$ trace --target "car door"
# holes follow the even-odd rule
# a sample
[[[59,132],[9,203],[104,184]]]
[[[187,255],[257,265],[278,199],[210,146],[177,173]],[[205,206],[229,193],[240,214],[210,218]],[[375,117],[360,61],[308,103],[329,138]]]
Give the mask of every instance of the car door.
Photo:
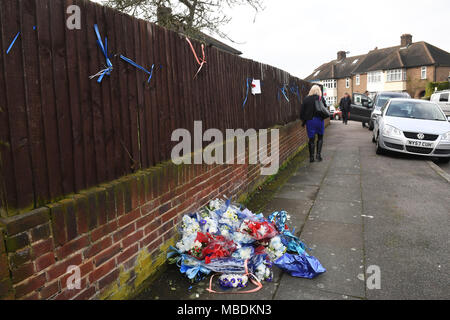
[[[352,103],[350,109],[350,120],[361,122],[365,122],[368,123],[373,109],[373,100],[364,94],[354,93],[353,96]]]

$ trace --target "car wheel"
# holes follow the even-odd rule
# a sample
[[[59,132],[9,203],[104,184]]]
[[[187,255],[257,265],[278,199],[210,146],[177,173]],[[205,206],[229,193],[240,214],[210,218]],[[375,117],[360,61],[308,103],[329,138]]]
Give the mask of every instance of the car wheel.
[[[376,154],[379,155],[383,155],[387,152],[384,151],[386,150],[384,149],[380,146],[379,140],[379,136],[378,139],[376,141]]]
[[[369,124],[369,130],[372,131],[374,130],[374,125],[372,121],[370,121]]]

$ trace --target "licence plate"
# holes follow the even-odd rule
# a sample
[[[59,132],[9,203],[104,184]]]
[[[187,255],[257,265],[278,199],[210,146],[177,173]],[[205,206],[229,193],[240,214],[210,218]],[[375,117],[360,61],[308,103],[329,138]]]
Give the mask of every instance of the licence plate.
[[[407,143],[408,146],[420,147],[427,148],[433,148],[434,146],[435,145],[431,142],[417,141],[408,140]]]

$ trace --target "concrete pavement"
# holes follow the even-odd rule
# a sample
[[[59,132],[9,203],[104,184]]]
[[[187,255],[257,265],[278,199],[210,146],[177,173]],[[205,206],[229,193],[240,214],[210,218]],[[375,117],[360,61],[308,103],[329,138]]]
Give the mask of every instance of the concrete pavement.
[[[266,206],[264,213],[268,215],[274,211],[287,210],[292,217],[292,225],[305,243],[313,249],[311,253],[321,261],[328,272],[313,280],[299,279],[282,273],[275,267],[275,278],[273,283],[266,283],[260,292],[250,295],[212,295],[206,292],[207,281],[192,287],[173,266],[141,295],[138,299],[218,299],[291,300],[330,299],[336,300],[359,299],[450,299],[448,270],[449,256],[448,245],[450,202],[450,185],[430,167],[424,158],[390,155],[377,157],[375,147],[371,142],[371,133],[355,122],[345,126],[339,122],[333,122],[327,129],[322,163],[302,163],[299,169]],[[380,289],[370,289],[365,285],[368,278],[373,279],[373,270],[380,270]]]

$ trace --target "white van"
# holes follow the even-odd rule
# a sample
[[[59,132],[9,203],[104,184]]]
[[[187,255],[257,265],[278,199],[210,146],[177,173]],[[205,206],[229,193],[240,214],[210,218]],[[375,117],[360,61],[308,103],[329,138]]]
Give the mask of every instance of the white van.
[[[450,99],[449,101],[450,94],[450,90],[445,90],[443,91],[439,91],[433,94],[431,97],[430,101],[439,104],[441,108],[447,116],[450,116]]]

